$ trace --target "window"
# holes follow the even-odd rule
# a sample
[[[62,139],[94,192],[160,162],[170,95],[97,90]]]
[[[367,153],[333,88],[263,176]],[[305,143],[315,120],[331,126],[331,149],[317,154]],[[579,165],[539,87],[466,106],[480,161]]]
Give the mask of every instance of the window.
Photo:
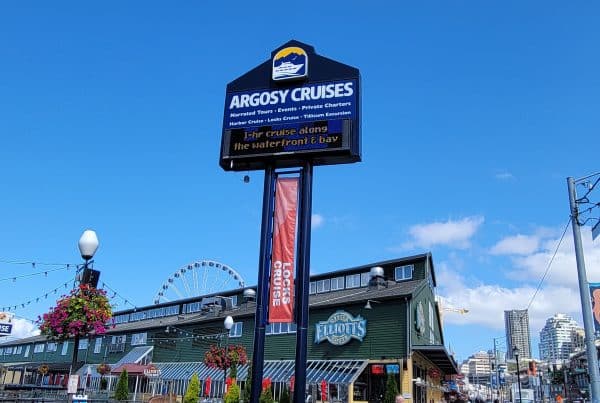
[[[30,345],[27,345],[25,349],[24,357],[29,357],[30,349]]]
[[[131,339],[131,344],[132,346],[137,345],[145,345],[147,340],[147,333],[145,332],[143,333],[132,334]]]
[[[317,281],[317,293],[329,292],[330,290],[330,279],[324,279],[326,280],[321,280]]]
[[[413,265],[403,265],[405,266],[396,267],[395,270],[395,281],[399,281],[412,279],[414,267]]]
[[[316,282],[312,281],[314,282],[310,282],[309,294],[316,294],[317,287]]]
[[[344,277],[337,277],[331,279],[331,291],[340,290],[344,289]]]
[[[118,336],[112,336],[111,343],[112,344],[122,344],[126,342],[126,335],[120,335]]]
[[[34,353],[40,353],[44,352],[45,344],[41,343],[38,343],[34,345]]]
[[[68,341],[64,341],[62,347],[61,355],[66,355],[68,351],[68,346],[69,342]]]
[[[102,342],[103,337],[98,337],[95,339],[94,352],[96,354],[97,354],[101,352]]]
[[[49,342],[47,345],[47,351],[49,352],[53,352],[57,351],[57,343],[55,342]]]
[[[121,315],[117,315],[113,317],[114,324],[127,323],[129,320],[129,314],[123,314]]]
[[[355,288],[360,287],[360,274],[352,274],[354,275],[350,275],[346,276],[346,288]]]
[[[429,340],[431,344],[435,344],[434,320],[434,313],[433,306],[431,301],[429,301]]]
[[[365,272],[360,275],[361,281],[361,286],[365,286],[364,287],[368,286],[370,279],[370,274],[369,272]]]
[[[89,342],[87,338],[83,339],[80,339],[78,348],[79,350],[86,349],[88,348]]]
[[[200,301],[196,302],[185,304],[184,311],[186,313],[192,313],[201,311],[202,305]]]
[[[298,326],[294,323],[272,323],[267,325],[266,332],[267,335],[286,334],[291,333],[295,333]]]
[[[229,337],[233,337],[232,338],[236,337],[240,337],[242,336],[243,322],[234,322],[233,326],[230,330],[229,333]]]

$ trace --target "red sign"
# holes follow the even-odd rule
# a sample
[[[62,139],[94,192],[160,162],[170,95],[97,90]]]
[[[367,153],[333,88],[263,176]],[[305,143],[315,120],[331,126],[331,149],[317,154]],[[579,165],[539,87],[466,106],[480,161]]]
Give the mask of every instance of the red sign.
[[[269,323],[293,323],[294,287],[294,266],[296,225],[298,194],[298,178],[278,178],[276,184],[274,218],[273,249],[271,263],[268,318]]]
[[[290,391],[294,392],[295,382],[295,375],[292,375],[290,379]]]
[[[326,401],[327,400],[328,390],[328,386],[326,381],[324,380],[322,380],[321,385],[321,399],[322,401]]]

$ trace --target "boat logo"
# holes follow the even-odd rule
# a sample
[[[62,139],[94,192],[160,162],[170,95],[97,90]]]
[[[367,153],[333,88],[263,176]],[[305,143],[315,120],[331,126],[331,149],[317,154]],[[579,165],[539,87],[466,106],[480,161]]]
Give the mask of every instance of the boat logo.
[[[276,81],[282,81],[307,77],[308,71],[308,57],[306,52],[300,47],[286,47],[277,52],[273,58],[272,71],[272,79]]]

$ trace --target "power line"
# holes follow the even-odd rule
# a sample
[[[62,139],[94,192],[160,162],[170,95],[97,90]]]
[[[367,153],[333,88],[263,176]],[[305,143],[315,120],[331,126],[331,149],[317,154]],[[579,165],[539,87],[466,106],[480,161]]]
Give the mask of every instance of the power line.
[[[564,238],[566,232],[571,222],[571,218],[570,217],[565,227],[557,245],[555,250],[537,287],[526,309],[528,310],[533,302],[543,283],[551,267],[555,257]]]

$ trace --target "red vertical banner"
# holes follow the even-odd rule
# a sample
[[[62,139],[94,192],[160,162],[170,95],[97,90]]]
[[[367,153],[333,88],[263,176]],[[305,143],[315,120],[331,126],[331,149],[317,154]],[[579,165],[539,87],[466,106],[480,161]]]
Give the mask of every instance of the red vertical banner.
[[[298,204],[298,178],[277,178],[276,183],[273,234],[273,242],[270,279],[268,319],[268,323],[293,323],[294,289],[294,270],[296,235],[296,227]]]

